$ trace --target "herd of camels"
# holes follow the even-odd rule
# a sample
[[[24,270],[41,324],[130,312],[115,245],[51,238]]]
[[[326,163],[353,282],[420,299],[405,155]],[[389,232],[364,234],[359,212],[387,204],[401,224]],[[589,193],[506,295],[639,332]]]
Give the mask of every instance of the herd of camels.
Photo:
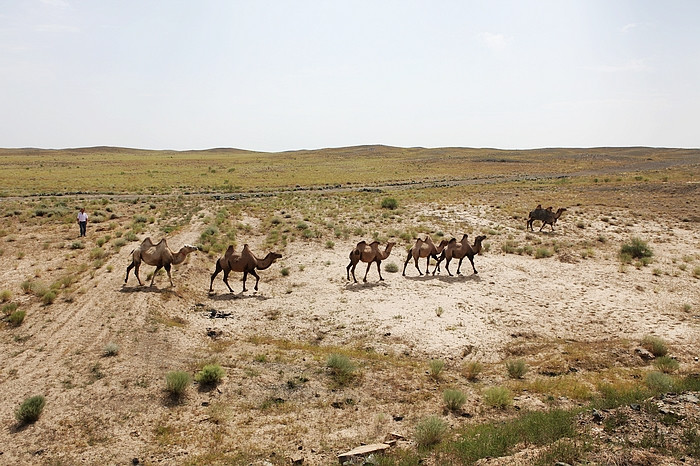
[[[455,237],[448,241],[443,239],[438,246],[434,244],[429,234],[424,240],[419,238],[409,250],[403,268],[404,277],[408,263],[413,259],[415,267],[420,275],[419,259],[426,258],[426,274],[429,273],[430,258],[434,259],[436,263],[432,275],[440,271],[440,263],[445,260],[445,268],[450,276],[449,264],[452,259],[458,259],[457,274],[461,274],[460,269],[464,257],[468,258],[472,266],[474,274],[479,274],[474,265],[474,257],[481,252],[484,235],[477,236],[472,246],[467,241],[468,235],[464,234],[459,242]],[[156,274],[162,267],[166,270],[171,286],[174,286],[171,275],[171,266],[181,264],[191,252],[198,250],[198,247],[186,244],[175,253],[169,248],[165,239],[154,245],[150,238],[146,238],[139,247],[132,251],[132,261],[127,267],[124,285],[128,280],[129,273],[133,267],[139,285],[143,285],[139,277],[139,269],[142,262],[156,267],[149,286],[153,286]],[[266,270],[282,255],[271,251],[262,259],[258,259],[246,243],[241,252],[237,254],[230,245],[224,255],[217,260],[211,279],[209,293],[213,292],[213,283],[216,276],[223,271],[223,280],[230,292],[234,292],[228,282],[228,277],[231,271],[243,273],[243,292],[247,291],[245,282],[249,273],[257,279],[254,288],[257,292],[260,278],[255,270]],[[388,258],[395,243],[389,241],[384,250],[380,250],[378,240],[371,243],[360,241],[349,254],[350,262],[346,268],[348,282],[351,274],[356,284],[355,269],[359,262],[368,263],[363,281],[366,282],[371,265],[376,264],[380,281],[384,280],[381,274],[381,262]],[[552,206],[544,209],[539,204],[529,215],[526,228],[534,231],[532,225],[536,219],[542,222],[541,232],[545,225],[549,224],[554,232],[554,225],[566,208],[560,208],[554,213]]]

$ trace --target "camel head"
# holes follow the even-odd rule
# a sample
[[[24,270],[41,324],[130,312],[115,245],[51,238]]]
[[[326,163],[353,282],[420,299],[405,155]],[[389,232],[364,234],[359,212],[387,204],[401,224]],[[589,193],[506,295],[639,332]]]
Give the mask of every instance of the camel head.
[[[199,247],[193,245],[187,244],[185,244],[182,249],[183,251],[184,252],[189,253],[200,250],[199,249]]]
[[[480,235],[475,238],[474,246],[473,249],[477,254],[481,252],[482,247],[482,243],[487,237],[484,235]]]

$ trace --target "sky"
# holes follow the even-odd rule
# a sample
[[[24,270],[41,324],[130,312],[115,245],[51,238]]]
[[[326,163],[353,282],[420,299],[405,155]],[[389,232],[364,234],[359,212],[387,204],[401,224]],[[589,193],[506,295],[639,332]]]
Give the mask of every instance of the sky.
[[[0,147],[66,148],[100,146],[185,150],[228,147],[268,152],[375,144],[409,147],[486,147],[508,149],[617,146],[700,147],[700,2],[695,0],[525,0],[457,1],[373,0],[0,0]]]

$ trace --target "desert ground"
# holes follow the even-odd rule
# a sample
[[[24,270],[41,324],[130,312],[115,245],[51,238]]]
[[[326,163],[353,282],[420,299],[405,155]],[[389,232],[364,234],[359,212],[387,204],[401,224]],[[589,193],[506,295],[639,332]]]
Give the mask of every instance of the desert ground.
[[[641,158],[635,169],[588,172],[567,178],[523,179],[491,183],[447,183],[298,191],[239,196],[204,193],[139,195],[10,193],[1,199],[0,250],[4,313],[0,328],[0,464],[338,464],[338,455],[359,446],[397,438],[385,455],[372,456],[373,464],[555,464],[700,464],[698,377],[700,370],[700,222],[697,156],[671,165]],[[574,432],[547,442],[517,441],[502,454],[471,459],[454,448],[473,425],[505,425],[530,412],[572,412]],[[456,259],[436,274],[426,274],[426,259],[420,259],[421,276],[411,259],[402,275],[407,252],[417,238],[459,239],[486,235],[482,250],[474,259],[477,275],[466,258],[458,276]],[[165,239],[174,252],[187,243],[201,248],[172,269],[173,287],[163,272],[148,286],[154,267],[142,263],[140,287],[132,273],[123,283],[132,252],[144,238]],[[245,243],[261,258],[271,250],[283,256],[261,272],[258,292],[250,275],[243,293],[242,273],[230,272],[231,294],[218,274],[208,292],[215,263],[230,243],[240,252]],[[397,243],[381,264],[382,282],[375,266],[356,265],[357,284],[346,276],[350,252],[360,240]],[[664,341],[677,367],[667,372],[674,388],[659,390],[647,381],[660,368],[641,342],[650,335]],[[527,214],[538,204],[567,208],[554,226],[526,231]],[[430,415],[439,417],[449,429],[436,445],[422,445],[416,429]],[[23,399],[43,394],[47,404],[36,423],[19,423],[14,414]],[[649,261],[620,258],[621,247],[636,237],[654,251]],[[193,379],[179,398],[164,389],[167,372],[186,371]],[[204,365],[215,363],[226,372],[219,384],[207,385],[193,381]],[[345,355],[355,367],[346,381],[335,376],[327,362],[332,355]],[[491,387],[505,387],[512,400],[501,407],[490,403],[486,394]],[[79,238],[75,215],[80,205],[91,215],[86,238]],[[467,400],[455,410],[444,407],[447,389],[462,391]],[[636,393],[636,399],[601,408],[609,393]],[[508,376],[506,362],[521,361],[529,370],[520,378]],[[19,324],[9,321],[14,309],[27,313]],[[470,370],[477,362],[483,370],[472,377]]]

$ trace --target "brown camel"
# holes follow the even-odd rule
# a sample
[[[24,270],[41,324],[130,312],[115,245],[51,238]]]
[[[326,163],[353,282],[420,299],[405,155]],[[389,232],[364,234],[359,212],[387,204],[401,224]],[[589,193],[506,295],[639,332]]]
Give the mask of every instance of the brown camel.
[[[526,229],[534,231],[533,226],[534,221],[538,220],[542,221],[542,225],[539,231],[543,231],[542,230],[546,224],[550,224],[553,232],[554,230],[553,225],[557,222],[558,218],[568,209],[564,208],[559,208],[555,214],[552,207],[548,207],[547,209],[542,209],[540,204],[536,209],[530,212],[528,217]]]
[[[347,280],[350,280],[350,272],[352,271],[353,281],[357,283],[355,276],[355,268],[358,262],[362,261],[368,263],[363,282],[367,282],[367,277],[370,267],[373,262],[377,264],[380,281],[383,281],[380,265],[382,260],[385,260],[389,255],[395,243],[393,242],[388,242],[384,252],[379,251],[379,242],[375,241],[368,245],[365,241],[361,241],[357,245],[349,254],[350,262],[346,269],[347,273]]]
[[[140,246],[132,251],[132,261],[126,271],[125,284],[127,283],[130,270],[134,267],[134,273],[140,285],[142,285],[139,275],[139,269],[142,261],[149,265],[156,266],[150,285],[153,286],[156,274],[162,267],[166,270],[171,286],[174,286],[171,275],[171,266],[181,264],[191,252],[199,249],[195,246],[185,244],[179,251],[175,253],[169,248],[164,237],[159,243],[154,245],[148,236]]]
[[[282,255],[274,252],[269,252],[264,259],[258,259],[252,252],[247,244],[245,244],[241,253],[234,253],[234,246],[229,246],[224,256],[217,260],[215,270],[211,277],[210,288],[209,292],[213,292],[213,282],[218,273],[223,270],[223,281],[231,292],[233,291],[228,282],[228,276],[231,271],[238,272],[243,272],[243,292],[247,291],[245,284],[248,274],[252,275],[257,279],[254,288],[257,292],[260,277],[255,270],[264,270],[271,266],[276,260],[282,257]]]
[[[468,235],[464,234],[461,241],[457,242],[455,238],[451,239],[446,247],[443,251],[433,272],[438,269],[439,265],[442,260],[446,260],[446,264],[445,267],[451,277],[452,275],[449,269],[449,264],[452,258],[459,259],[457,274],[461,275],[460,268],[464,257],[466,257],[470,260],[474,273],[478,275],[478,272],[475,268],[473,259],[476,254],[479,254],[482,249],[482,243],[486,236],[482,235],[476,237],[475,241],[473,246],[468,243],[467,239]]]
[[[435,246],[430,235],[427,235],[425,240],[418,238],[414,246],[408,251],[408,255],[405,262],[403,270],[403,276],[406,276],[406,267],[412,257],[413,257],[415,266],[421,276],[423,275],[418,264],[420,258],[426,258],[426,274],[428,273],[429,263],[431,257],[438,261],[438,255],[441,253],[448,243],[447,239],[443,239],[438,246]]]

